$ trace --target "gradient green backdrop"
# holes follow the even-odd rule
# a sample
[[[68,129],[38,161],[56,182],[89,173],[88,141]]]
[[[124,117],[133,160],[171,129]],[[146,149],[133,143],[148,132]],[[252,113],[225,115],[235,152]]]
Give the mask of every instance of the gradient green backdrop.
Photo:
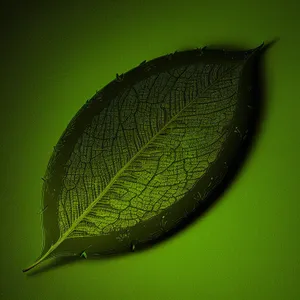
[[[232,0],[198,1],[101,0],[97,2],[85,1],[79,4],[65,1],[61,5],[54,2],[36,4],[29,1],[11,1],[7,4],[1,4],[1,139],[0,148],[1,160],[0,213],[1,247],[0,251],[1,273],[0,299],[11,300],[61,299],[142,300],[212,299],[287,300],[300,299],[300,258],[299,227],[300,223],[299,170],[300,133],[299,116],[300,105],[299,92],[299,58],[300,40],[297,28],[300,24],[297,2],[261,0],[247,1]],[[42,232],[39,211],[41,207],[41,180],[53,148],[68,123],[83,103],[102,87],[114,79],[116,73],[123,73],[140,63],[176,50],[214,43],[231,43],[250,48],[279,36],[280,41],[268,52],[266,62],[267,90],[267,112],[260,137],[250,157],[238,178],[215,208],[185,231],[154,249],[141,254],[104,261],[84,261],[32,276],[22,273],[22,269],[34,261],[41,252]]]

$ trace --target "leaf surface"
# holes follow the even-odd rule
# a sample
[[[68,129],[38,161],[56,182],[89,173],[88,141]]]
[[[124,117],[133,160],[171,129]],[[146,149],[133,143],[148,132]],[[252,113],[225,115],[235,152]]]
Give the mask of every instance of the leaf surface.
[[[201,49],[179,52],[161,57],[141,64],[125,74],[117,75],[115,80],[102,89],[82,107],[70,123],[60,139],[49,162],[44,180],[43,195],[46,209],[43,213],[45,239],[43,252],[38,260],[24,272],[32,268],[48,257],[58,255],[77,256],[84,252],[84,257],[131,251],[146,243],[153,242],[180,225],[181,221],[190,217],[193,211],[208,201],[210,195],[228,173],[245,140],[253,114],[253,95],[251,91],[254,84],[252,75],[256,57],[260,55],[263,45],[255,49],[247,51],[230,51],[211,49]]]

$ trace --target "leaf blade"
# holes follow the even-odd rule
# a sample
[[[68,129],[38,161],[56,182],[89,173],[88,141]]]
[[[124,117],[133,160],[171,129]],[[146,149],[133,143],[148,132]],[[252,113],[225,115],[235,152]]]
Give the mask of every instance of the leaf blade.
[[[83,214],[78,218],[73,221],[71,226],[65,230],[63,234],[60,237],[55,244],[50,247],[49,251],[45,252],[45,255],[41,257],[40,262],[56,249],[60,246],[60,244],[66,240],[80,223],[104,197],[108,192],[120,176],[126,169],[136,158],[140,154],[144,151],[140,151],[146,149],[153,139],[152,137],[142,148],[141,147],[139,152],[136,153],[136,156],[134,156],[125,164],[123,168],[119,170],[117,174],[114,178],[105,188],[98,197],[97,197],[88,205]],[[167,129],[170,124],[174,121],[174,117],[162,127],[153,137],[157,137],[161,135],[163,131]],[[192,101],[190,104],[184,107],[185,110],[187,108],[194,103]],[[155,153],[155,147],[152,153]],[[83,176],[80,173],[78,177]],[[205,94],[202,90],[202,95]],[[71,223],[69,221],[65,223]],[[72,178],[76,181],[77,179]],[[125,78],[128,76],[126,74]],[[107,205],[107,200],[105,204]],[[70,211],[70,208],[67,210]],[[212,103],[211,101],[208,103]],[[127,174],[128,176],[131,174]],[[65,225],[61,226],[64,227]],[[249,57],[246,58],[249,59]],[[69,217],[72,218],[72,216]]]

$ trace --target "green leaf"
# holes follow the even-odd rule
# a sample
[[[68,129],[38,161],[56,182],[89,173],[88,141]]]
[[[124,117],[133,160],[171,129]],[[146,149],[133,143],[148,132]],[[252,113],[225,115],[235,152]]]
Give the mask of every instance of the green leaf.
[[[72,120],[55,147],[46,172],[43,189],[44,205],[47,209],[43,214],[45,234],[44,249],[38,260],[23,272],[28,271],[48,257],[62,255],[83,257],[135,251],[147,244],[152,244],[177,228],[186,220],[191,219],[194,211],[204,208],[211,200],[210,196],[234,168],[246,137],[251,131],[256,106],[253,92],[256,88],[253,74],[264,45],[248,51],[229,51],[206,48],[173,53],[141,64],[127,73],[118,76],[84,105]]]

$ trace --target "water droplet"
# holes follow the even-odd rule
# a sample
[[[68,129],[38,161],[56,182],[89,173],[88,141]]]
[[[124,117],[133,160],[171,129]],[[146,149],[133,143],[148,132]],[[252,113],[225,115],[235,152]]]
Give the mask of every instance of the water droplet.
[[[131,246],[131,251],[133,251],[134,252],[136,247],[135,244],[132,243]]]

